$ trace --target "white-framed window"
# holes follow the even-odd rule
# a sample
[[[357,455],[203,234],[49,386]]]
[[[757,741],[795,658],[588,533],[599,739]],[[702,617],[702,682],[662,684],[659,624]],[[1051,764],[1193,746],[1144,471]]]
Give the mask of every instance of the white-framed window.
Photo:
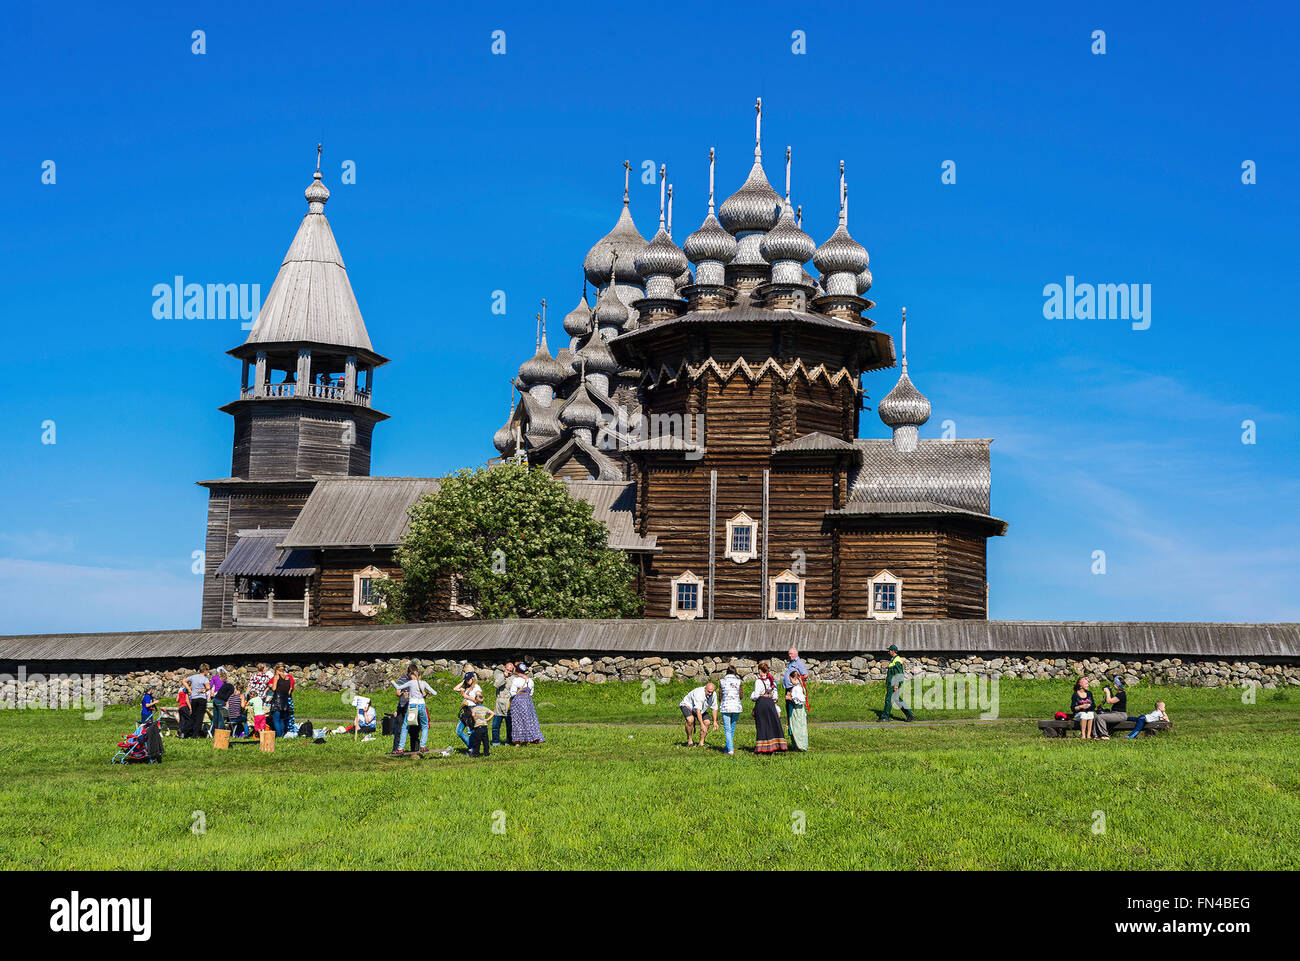
[[[869,604],[868,616],[877,619],[895,619],[902,616],[902,581],[885,569],[868,580]]]
[[[364,569],[353,574],[354,594],[352,606],[352,610],[367,616],[373,616],[378,610],[381,605],[381,601],[374,589],[375,582],[388,576],[385,572],[375,566],[368,566]]]
[[[671,617],[687,620],[699,618],[703,612],[703,585],[699,577],[688,571],[671,580]]]
[[[805,609],[805,580],[788,569],[779,575],[770,579],[769,588],[769,616],[776,619],[803,619]]]
[[[726,523],[726,540],[725,557],[737,563],[744,563],[758,556],[758,524],[745,513],[741,512]]]

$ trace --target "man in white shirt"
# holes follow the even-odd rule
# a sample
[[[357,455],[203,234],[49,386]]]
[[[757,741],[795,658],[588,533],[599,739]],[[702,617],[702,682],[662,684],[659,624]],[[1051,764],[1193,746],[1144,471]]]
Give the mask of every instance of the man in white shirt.
[[[715,729],[719,727],[716,687],[712,681],[705,685],[691,690],[680,703],[680,708],[683,714],[687,746],[704,746],[706,734],[711,728]],[[694,731],[697,723],[700,731],[698,744],[693,743]],[[712,725],[704,715],[705,710],[712,710]]]

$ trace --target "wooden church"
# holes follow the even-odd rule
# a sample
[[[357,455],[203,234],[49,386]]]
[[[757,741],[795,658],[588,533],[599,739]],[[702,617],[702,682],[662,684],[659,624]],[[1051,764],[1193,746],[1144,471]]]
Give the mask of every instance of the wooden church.
[[[920,439],[932,409],[909,377],[903,312],[901,374],[876,411],[892,437],[860,438],[866,376],[897,365],[893,340],[867,317],[872,280],[867,251],[848,234],[848,190],[840,164],[839,225],[820,246],[801,228],[801,209],[791,205],[789,147],[784,198],[770,185],[763,166],[759,101],[753,165],[742,186],[714,210],[712,150],[707,215],[679,248],[672,237],[672,192],[662,178],[658,232],[647,242],[631,219],[625,166],[623,206],[614,228],[587,253],[583,268],[596,300],[582,299],[563,321],[570,342],[551,355],[543,315],[533,355],[519,367],[510,417],[493,439],[501,459],[525,460],[564,479],[609,528],[611,543],[636,564],[647,618],[987,618],[986,539],[1006,533],[1006,524],[990,514],[989,439]],[[386,360],[372,348],[323,209],[329,194],[317,175],[307,192],[308,211],[247,342],[230,352],[244,362],[240,396],[222,409],[236,418],[231,477],[202,482],[210,492],[203,626],[364,623],[374,617],[373,578],[401,575],[393,560],[411,503],[438,485],[434,478],[368,478],[373,426],[386,417],[371,406],[372,372]],[[446,617],[473,617],[473,606],[448,591]]]

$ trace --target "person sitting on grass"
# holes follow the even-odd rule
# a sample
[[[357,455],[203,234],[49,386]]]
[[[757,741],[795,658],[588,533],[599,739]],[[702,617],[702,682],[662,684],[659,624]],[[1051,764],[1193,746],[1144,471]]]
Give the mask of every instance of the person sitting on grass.
[[[1089,679],[1083,675],[1076,684],[1071,699],[1071,712],[1076,720],[1080,723],[1081,738],[1086,740],[1093,738],[1093,723],[1095,715],[1094,704],[1089,688]]]
[[[468,753],[470,757],[490,756],[489,737],[489,723],[495,712],[485,706],[483,693],[480,689],[475,696],[475,703],[471,709],[472,721],[472,730]]]
[[[1172,723],[1165,709],[1165,702],[1159,700],[1155,706],[1155,710],[1145,715],[1138,717],[1135,722],[1135,726],[1128,736],[1129,739],[1134,739],[1140,734],[1144,726],[1148,723],[1158,721],[1163,721]]]
[[[713,681],[689,691],[679,705],[683,716],[686,735],[686,746],[704,746],[706,736],[710,728],[710,720],[704,716],[704,711],[712,710],[712,729],[720,727],[718,718],[719,708],[716,687]],[[699,731],[698,744],[693,743],[694,729],[698,725]]]

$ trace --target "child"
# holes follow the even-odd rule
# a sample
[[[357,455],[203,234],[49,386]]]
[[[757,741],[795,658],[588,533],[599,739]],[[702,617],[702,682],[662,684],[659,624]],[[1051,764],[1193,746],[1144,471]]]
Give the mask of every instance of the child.
[[[192,718],[189,693],[183,684],[178,694],[178,727],[177,734],[178,738],[186,738],[189,734]]]
[[[1071,714],[1080,722],[1081,738],[1089,740],[1092,736],[1093,724],[1095,716],[1094,706],[1088,686],[1088,677],[1081,677],[1076,684],[1071,701]]]
[[[1156,721],[1171,721],[1165,710],[1165,702],[1157,701],[1155,707],[1155,711],[1137,718],[1133,729],[1128,736],[1131,740],[1139,735],[1146,723]]]
[[[229,725],[235,737],[242,738],[246,736],[246,728],[243,705],[243,697],[238,684],[232,684],[232,690],[227,703],[227,711],[229,719]]]
[[[486,757],[490,755],[489,738],[489,723],[495,715],[494,711],[485,706],[483,693],[480,689],[475,696],[475,703],[471,710],[473,726],[469,744],[469,756],[474,757],[482,756]]]
[[[156,709],[157,700],[154,694],[155,689],[153,685],[147,686],[142,699],[140,720],[142,724],[148,721],[153,713]]]
[[[252,696],[247,703],[247,710],[253,715],[253,722],[254,732],[260,735],[266,728],[267,722],[268,707],[264,699],[260,696]]]

